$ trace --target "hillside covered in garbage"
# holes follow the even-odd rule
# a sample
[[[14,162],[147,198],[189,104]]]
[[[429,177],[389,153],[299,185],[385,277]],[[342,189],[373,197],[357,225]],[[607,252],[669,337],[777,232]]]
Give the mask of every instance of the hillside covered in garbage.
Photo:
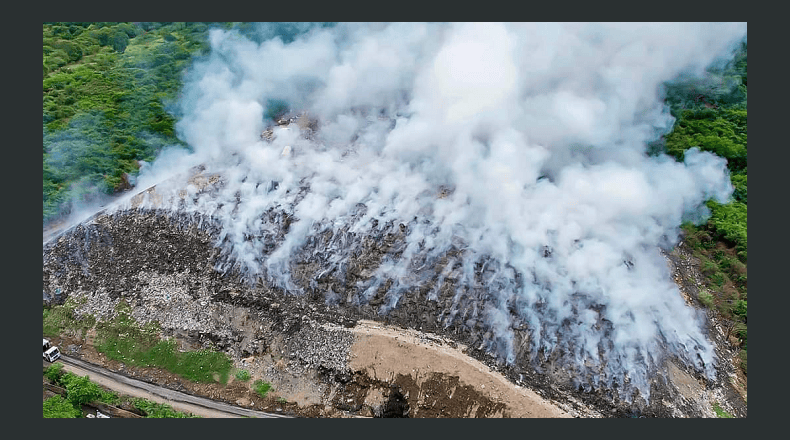
[[[218,347],[237,360],[268,356],[331,387],[317,400],[336,399],[338,387],[378,387],[390,410],[429,414],[422,391],[406,392],[409,374],[386,377],[355,371],[343,339],[363,322],[378,322],[445,338],[516,386],[532,389],[576,415],[698,417],[711,415],[714,404],[745,417],[745,403],[733,386],[738,355],[745,374],[745,120],[745,67],[733,60],[745,52],[746,25],[741,23],[571,24],[447,24],[397,23],[308,26],[288,40],[273,36],[260,24],[257,37],[231,29],[208,30],[208,51],[189,65],[175,109],[175,133],[183,147],[162,148],[153,162],[139,162],[139,174],[124,181],[136,186],[104,209],[44,243],[44,298],[59,303],[75,297],[81,314],[110,318],[122,300],[139,323],[153,322],[186,345]],[[722,289],[715,298],[698,281],[699,251],[681,251],[683,242],[711,248],[694,228],[711,219],[730,275],[715,273]],[[494,402],[475,401],[466,412],[509,414]],[[701,90],[717,100],[693,104],[680,102]],[[74,143],[57,141],[50,152],[69,152]],[[696,307],[718,303],[722,312]],[[699,130],[717,126],[718,136]],[[720,263],[704,262],[705,272]]]
[[[373,273],[401,246],[408,230],[405,224],[382,225],[363,234],[350,234],[348,230],[313,234],[290,266],[294,284],[289,291],[262,277],[252,282],[239,271],[219,271],[221,267],[235,266],[227,250],[216,244],[221,228],[209,218],[137,205],[162,197],[154,186],[129,201],[138,207],[103,213],[61,234],[44,246],[44,298],[60,304],[70,296],[85,299],[78,312],[106,319],[112,317],[119,300],[131,304],[133,317],[141,322],[158,321],[164,333],[198,348],[216,347],[238,360],[271,352],[274,344],[304,376],[332,382],[337,377],[354,377],[341,344],[319,327],[325,323],[351,329],[361,320],[371,320],[442,336],[467,348],[466,353],[506,376],[512,383],[539,391],[541,395],[574,408],[580,414],[594,413],[609,416],[699,417],[708,415],[712,402],[723,402],[731,412],[745,417],[745,406],[730,382],[734,369],[728,362],[720,363],[713,378],[701,374],[667,352],[650,379],[650,398],[623,398],[618,388],[580,386],[577,370],[559,352],[535,357],[530,351],[528,326],[516,328],[515,361],[508,362],[491,349],[494,335],[482,319],[475,319],[477,309],[485,309],[493,298],[482,284],[458,299],[454,287],[464,267],[451,265],[453,251],[414,275],[425,281],[413,284],[385,314],[379,312],[387,302],[387,284],[381,285],[368,299],[362,295],[374,281]],[[222,187],[222,178],[206,174],[197,167],[188,181],[206,183],[200,190],[208,194]],[[341,264],[332,261],[332,240],[341,241],[352,256]],[[710,326],[708,335],[717,342],[722,360],[731,355],[720,329]],[[271,213],[272,223],[287,232],[288,215],[277,211]],[[273,249],[282,243],[284,233],[270,237]],[[478,279],[486,275],[482,264],[472,269]]]

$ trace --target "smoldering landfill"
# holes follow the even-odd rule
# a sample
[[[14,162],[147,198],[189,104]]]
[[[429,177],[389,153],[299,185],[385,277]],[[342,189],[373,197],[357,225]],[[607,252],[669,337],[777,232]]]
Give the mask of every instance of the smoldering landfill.
[[[666,355],[676,356],[711,378],[717,361],[703,330],[704,322],[682,298],[658,249],[674,246],[683,220],[704,220],[706,199],[728,200],[732,191],[724,159],[692,148],[681,162],[647,153],[647,144],[669,131],[674,121],[663,103],[662,83],[680,77],[702,77],[710,63],[724,62],[747,33],[745,24],[682,23],[676,24],[341,24],[331,27],[312,27],[285,43],[261,23],[259,40],[228,29],[210,31],[211,53],[196,61],[187,75],[179,109],[178,135],[192,147],[191,151],[169,150],[139,175],[138,187],[157,184],[156,193],[134,208],[156,207],[211,219],[221,254],[215,269],[239,274],[251,283],[267,282],[296,295],[321,293],[328,304],[373,304],[382,317],[394,309],[405,292],[422,291],[427,303],[449,294],[451,305],[435,317],[442,324],[486,327],[485,348],[505,363],[526,362],[537,368],[550,357],[573,373],[580,387],[616,387],[627,400],[637,391],[649,400],[649,377]],[[371,269],[352,279],[345,275],[374,237],[383,251]],[[218,181],[213,187],[171,178],[196,165]],[[315,277],[297,280],[296,263],[315,264]],[[273,103],[288,103],[279,125],[268,120]],[[529,331],[527,343],[513,342],[516,328]]]

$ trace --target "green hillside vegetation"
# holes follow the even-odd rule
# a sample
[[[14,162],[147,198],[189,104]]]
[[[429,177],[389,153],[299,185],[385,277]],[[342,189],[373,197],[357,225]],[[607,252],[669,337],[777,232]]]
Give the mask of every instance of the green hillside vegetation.
[[[723,204],[711,200],[706,203],[712,215],[703,225],[683,224],[685,240],[700,260],[703,272],[706,276],[706,295],[699,295],[702,304],[717,311],[729,323],[728,332],[737,337],[741,347],[741,366],[745,374],[747,369],[747,153],[747,44],[743,41],[732,62],[725,66],[710,69],[711,79],[706,81],[679,81],[667,85],[667,103],[676,119],[672,132],[665,136],[663,144],[666,153],[681,161],[689,148],[697,147],[726,158],[734,193],[731,201]]]
[[[151,161],[165,145],[183,145],[175,136],[172,106],[178,96],[183,72],[194,57],[206,51],[208,24],[201,23],[44,23],[43,28],[43,216],[45,221],[69,210],[68,200],[89,199],[96,191],[111,194],[129,187],[129,180],[139,169],[139,161]]]
[[[131,316],[131,308],[128,303],[122,301],[117,304],[115,317],[107,320],[97,320],[94,316],[87,314],[77,317],[76,308],[85,301],[78,302],[69,297],[64,304],[43,308],[43,335],[54,338],[66,334],[85,340],[87,331],[95,328],[96,334],[94,346],[97,351],[106,355],[108,359],[116,360],[133,366],[162,368],[191,381],[205,383],[221,382],[226,384],[232,368],[232,360],[226,353],[210,349],[204,349],[193,351],[180,351],[174,339],[161,339],[159,322],[139,323]]]
[[[89,403],[98,402],[114,406],[118,406],[128,402],[132,406],[144,414],[145,418],[199,418],[194,415],[176,411],[169,405],[153,402],[146,399],[122,395],[104,389],[97,384],[91,381],[89,376],[79,376],[73,373],[63,371],[63,364],[58,362],[51,365],[44,370],[43,374],[49,382],[66,390],[65,398],[56,394],[43,401],[43,418],[82,418],[82,406]]]
[[[175,135],[174,126],[179,113],[176,104],[185,73],[195,58],[206,54],[208,50],[208,31],[214,27],[234,29],[257,42],[276,36],[288,43],[313,26],[330,26],[334,24],[272,23],[263,26],[253,23],[152,23],[43,23],[43,222],[70,212],[72,202],[92,200],[98,194],[112,194],[131,187],[140,166],[139,161],[152,161],[164,146],[174,145],[189,148]],[[267,111],[269,117],[284,112],[285,102],[273,101]]]

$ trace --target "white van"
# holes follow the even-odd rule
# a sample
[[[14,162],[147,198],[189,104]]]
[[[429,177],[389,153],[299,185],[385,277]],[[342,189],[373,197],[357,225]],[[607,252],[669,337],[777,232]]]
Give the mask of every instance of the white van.
[[[43,338],[43,358],[49,362],[53,362],[58,359],[61,355],[57,347],[51,345],[49,340]]]

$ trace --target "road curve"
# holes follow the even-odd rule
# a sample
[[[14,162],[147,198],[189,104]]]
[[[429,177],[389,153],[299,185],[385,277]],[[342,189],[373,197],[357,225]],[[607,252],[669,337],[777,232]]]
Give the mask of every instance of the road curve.
[[[248,409],[169,389],[131,378],[69,356],[61,356],[60,361],[64,364],[64,369],[80,376],[89,375],[92,381],[115,391],[138,397],[142,397],[156,402],[168,404],[176,410],[210,418],[237,418],[241,417],[262,418],[292,418],[289,416],[270,413]],[[43,361],[45,367],[50,364]]]

